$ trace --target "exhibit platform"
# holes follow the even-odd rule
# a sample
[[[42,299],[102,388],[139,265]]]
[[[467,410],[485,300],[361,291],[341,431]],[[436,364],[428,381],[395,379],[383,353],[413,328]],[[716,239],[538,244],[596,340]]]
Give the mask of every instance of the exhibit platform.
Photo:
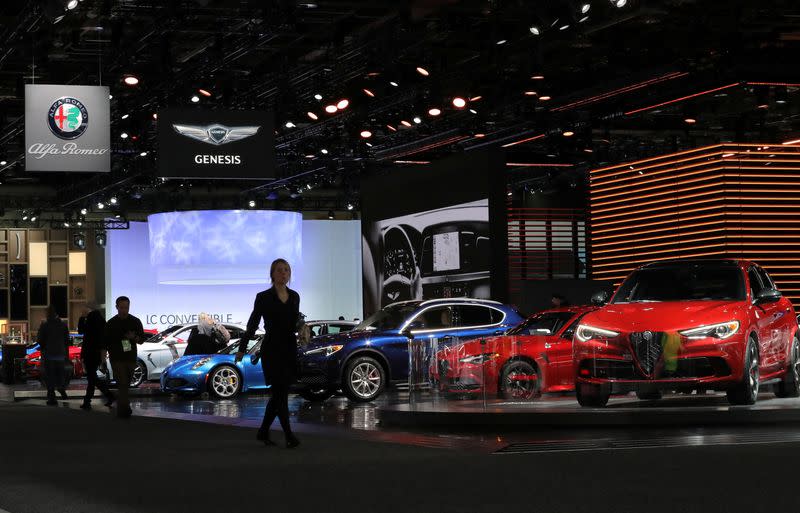
[[[778,399],[771,393],[762,393],[754,406],[730,406],[724,393],[710,393],[702,395],[665,395],[663,399],[656,401],[638,400],[633,394],[613,397],[605,408],[582,408],[572,395],[541,398],[535,401],[518,402],[501,400],[452,400],[424,396],[406,403],[386,405],[378,409],[382,424],[389,426],[449,427],[458,429],[481,426],[536,427],[641,426],[715,425],[744,425],[790,423],[800,423],[800,398]]]
[[[9,385],[2,385],[6,392],[4,395],[12,397],[14,401],[18,401],[32,399],[46,399],[47,393],[46,389],[38,383],[31,384]],[[145,383],[136,388],[130,388],[129,393],[130,397],[152,397],[164,395],[160,388],[160,384],[155,383]],[[69,385],[66,389],[68,399],[84,399],[86,388],[86,383],[76,383]],[[100,390],[95,390],[95,397],[101,397]],[[114,386],[111,391],[115,391]]]

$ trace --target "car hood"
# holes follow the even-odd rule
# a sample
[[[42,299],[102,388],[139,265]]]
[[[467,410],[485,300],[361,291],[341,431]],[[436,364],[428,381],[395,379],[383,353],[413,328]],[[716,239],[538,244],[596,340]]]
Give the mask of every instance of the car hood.
[[[315,337],[308,344],[300,349],[305,352],[319,348],[329,346],[335,344],[339,344],[344,345],[350,342],[374,337],[377,335],[383,335],[387,333],[383,331],[349,331],[341,333],[328,335],[323,335]]]
[[[613,330],[632,331],[644,330],[659,331],[672,331],[733,320],[741,320],[742,301],[676,301],[674,302],[645,302],[610,304],[594,312],[588,313],[580,323]]]
[[[211,359],[204,365],[213,365],[224,362],[234,363],[235,355],[227,354],[212,354],[210,355],[192,355],[180,357],[169,365],[168,367],[171,371],[187,367],[190,367],[194,365],[205,358]]]

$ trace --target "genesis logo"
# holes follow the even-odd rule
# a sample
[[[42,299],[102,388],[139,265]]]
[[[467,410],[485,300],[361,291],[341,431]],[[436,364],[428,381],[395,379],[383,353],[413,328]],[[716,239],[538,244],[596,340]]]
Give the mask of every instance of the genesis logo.
[[[77,139],[87,130],[89,118],[87,109],[80,100],[72,97],[65,96],[54,101],[49,108],[47,117],[48,125],[52,133],[57,137],[64,140],[70,140]]]
[[[204,126],[191,125],[173,124],[173,128],[180,134],[187,137],[203,142],[214,145],[220,145],[241,140],[256,134],[260,128],[259,126],[249,126],[227,127],[222,125],[216,124]]]

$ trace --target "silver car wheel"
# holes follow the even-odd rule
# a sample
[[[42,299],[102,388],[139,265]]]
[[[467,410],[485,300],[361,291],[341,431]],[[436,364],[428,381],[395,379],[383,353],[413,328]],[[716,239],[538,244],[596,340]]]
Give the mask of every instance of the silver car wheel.
[[[239,377],[235,370],[225,367],[224,367],[214,372],[211,379],[211,385],[216,395],[222,398],[228,398],[233,396],[237,393],[239,386]]]
[[[350,377],[350,381],[352,388],[357,395],[362,398],[369,398],[377,392],[381,384],[381,377],[380,370],[374,365],[368,362],[363,362],[356,366],[351,373]]]

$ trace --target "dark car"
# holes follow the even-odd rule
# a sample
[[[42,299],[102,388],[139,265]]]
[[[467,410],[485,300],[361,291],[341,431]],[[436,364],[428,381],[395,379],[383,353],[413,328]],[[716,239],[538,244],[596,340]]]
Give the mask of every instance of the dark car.
[[[299,381],[302,387],[300,395],[309,400],[323,400],[340,388],[349,399],[360,402],[371,401],[380,395],[390,383],[406,381],[409,374],[409,338],[434,338],[444,345],[450,339],[453,343],[466,339],[501,334],[524,320],[514,308],[494,301],[463,298],[454,299],[420,300],[408,301],[391,304],[366,319],[353,330],[341,334],[317,337],[299,351]]]
[[[677,260],[650,264],[637,269],[624,281],[608,304],[584,317],[575,332],[574,365],[577,370],[576,393],[581,406],[605,406],[611,393],[633,391],[642,399],[658,399],[662,390],[725,390],[731,404],[752,404],[756,402],[760,385],[773,384],[775,393],[781,397],[797,397],[800,393],[800,342],[797,337],[796,314],[789,300],[782,296],[767,273],[755,263],[743,260]]]

